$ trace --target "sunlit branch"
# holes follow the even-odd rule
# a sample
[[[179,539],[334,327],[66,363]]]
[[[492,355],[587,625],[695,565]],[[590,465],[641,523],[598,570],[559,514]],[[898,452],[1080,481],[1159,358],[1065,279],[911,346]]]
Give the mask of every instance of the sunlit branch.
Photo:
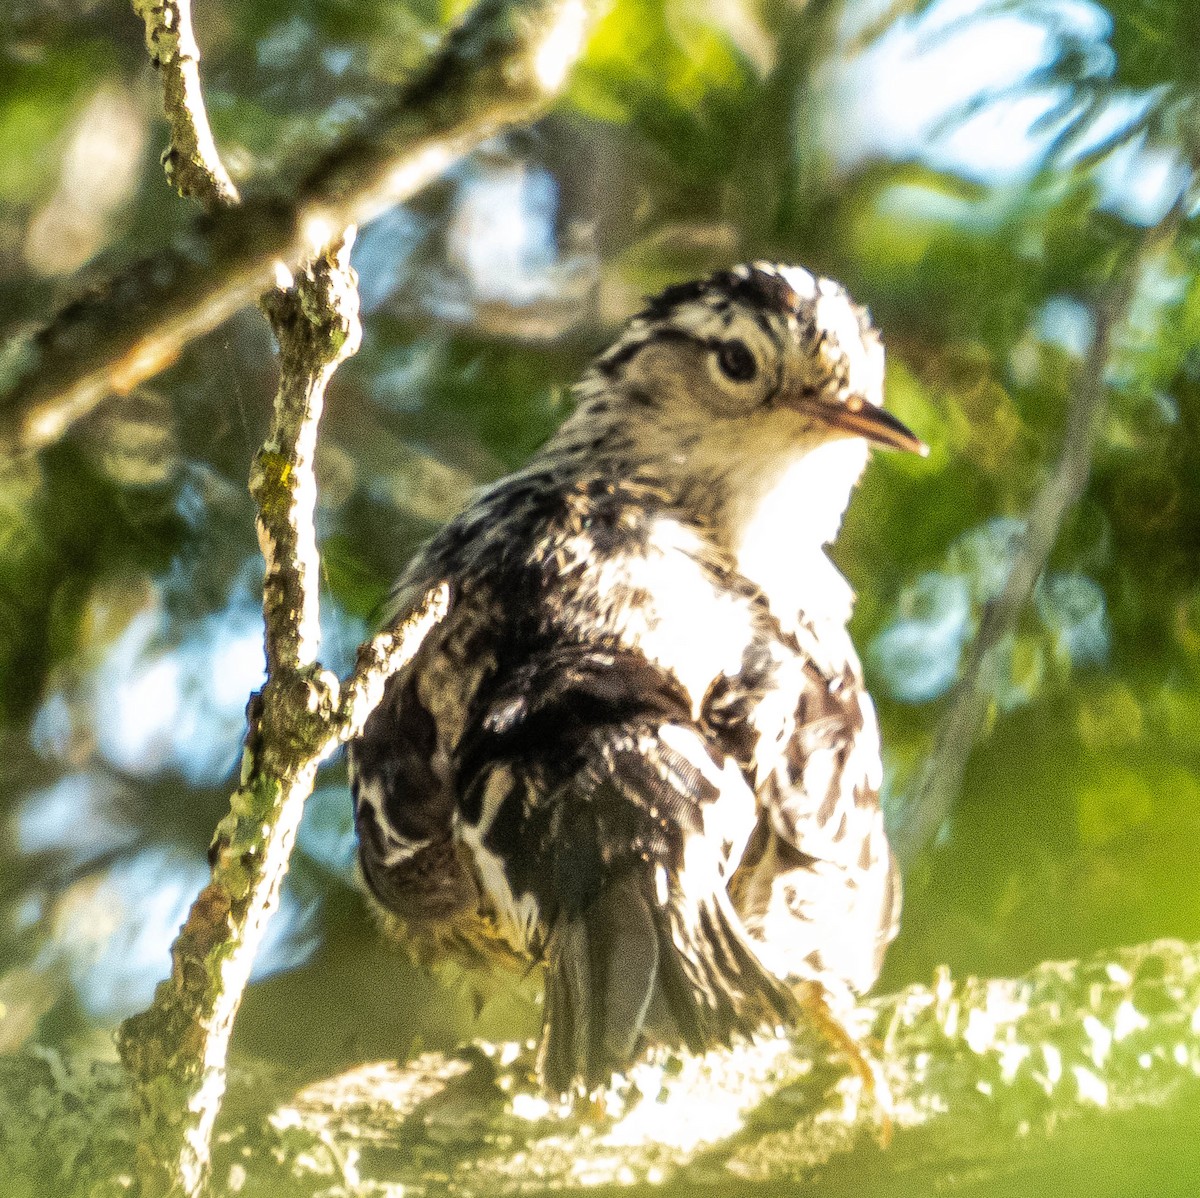
[[[420,604],[400,623],[388,628],[360,646],[353,675],[342,688],[339,713],[340,737],[345,742],[360,734],[368,717],[381,700],[385,682],[412,658],[430,630],[445,617],[449,609],[450,589],[448,584],[439,584],[431,589]]]
[[[902,865],[908,867],[933,840],[951,810],[961,788],[966,767],[988,711],[994,681],[1002,657],[1064,525],[1085,490],[1090,475],[1096,432],[1104,411],[1107,394],[1105,379],[1115,334],[1126,323],[1145,264],[1151,254],[1172,240],[1188,205],[1186,190],[1161,220],[1150,228],[1113,278],[1095,306],[1095,333],[1071,392],[1060,458],[1033,498],[1002,592],[985,609],[980,627],[936,733],[933,748],[916,773],[889,834]]]
[[[238,192],[220,159],[209,125],[201,91],[199,72],[200,55],[192,26],[190,0],[133,0],[134,11],[145,20],[147,49],[162,81],[165,112],[172,136],[162,159],[168,180],[183,198],[194,198],[209,209],[232,206],[238,202]]]
[[[66,307],[25,344],[8,350],[0,364],[0,457],[50,445],[112,392],[124,393],[171,363],[185,344],[214,328],[271,285],[277,260],[294,269],[347,226],[364,222],[418,191],[468,151],[511,125],[527,122],[541,113],[560,89],[604,0],[484,0],[449,34],[427,66],[390,101],[346,135],[288,193],[268,196],[263,185],[240,205],[206,216],[169,250],[134,267]]]
[[[356,279],[349,263],[355,219],[370,217],[416,189],[482,138],[507,122],[529,116],[558,88],[581,46],[588,10],[578,1],[484,4],[448,38],[444,50],[373,129],[337,147],[308,177],[291,204],[259,202],[218,212],[209,231],[165,272],[161,264],[119,280],[107,295],[66,317],[76,335],[124,289],[135,319],[113,338],[83,336],[82,348],[101,353],[58,399],[26,411],[40,431],[24,449],[88,409],[110,389],[125,389],[166,363],[183,341],[211,326],[274,276],[278,284],[262,301],[280,349],[280,380],[270,434],[254,461],[250,482],[265,567],[263,602],[268,682],[250,701],[240,785],[210,847],[211,880],[198,897],[172,950],[171,976],[158,987],[151,1008],[123,1024],[117,1037],[121,1059],[134,1078],[140,1116],[137,1176],[142,1194],[200,1194],[208,1183],[214,1122],[221,1107],[230,1034],[262,936],[277,903],[303,809],[321,761],[360,728],[381,695],[388,675],[410,658],[449,605],[448,588],[435,586],[405,623],[365,644],[346,687],[320,666],[314,459],[325,389],[339,363],[356,350],[361,337]],[[187,78],[166,78],[167,107],[193,102],[174,135],[173,150],[198,149],[187,161],[197,172],[180,191],[199,189],[211,203],[221,190],[204,182],[206,127],[197,85],[186,98]],[[147,12],[148,41],[159,65],[186,66],[198,86],[186,9],[167,4]],[[146,281],[170,295],[151,312],[139,285]],[[163,49],[154,35],[156,19],[182,38]],[[237,203],[232,189],[219,202]]]
[[[311,1086],[271,1116],[294,1176],[316,1184],[341,1183],[349,1193],[420,1192],[435,1175],[445,1192],[483,1196],[571,1191],[778,1194],[786,1191],[873,1196],[957,1192],[956,1181],[1037,1176],[1038,1163],[1066,1169],[1140,1118],[1142,1130],[1186,1118],[1200,1091],[1200,971],[1196,947],[1165,940],[1079,962],[1046,963],[1019,979],[937,979],[872,1001],[860,1011],[875,1040],[895,1105],[895,1138],[885,1151],[876,1140],[871,1104],[861,1102],[860,1082],[826,1054],[811,1032],[764,1038],[696,1058],[682,1053],[633,1069],[601,1099],[571,1109],[546,1101],[530,1083],[532,1048],[508,1045],[449,1058],[430,1053],[405,1066],[384,1061]],[[1008,1192],[1048,1193],[1035,1183]]]
[[[255,460],[250,486],[258,509],[258,531],[266,566],[263,602],[268,680],[251,702],[240,786],[209,850],[213,876],[196,901],[172,950],[172,974],[157,990],[151,1009],[123,1024],[119,1034],[120,1055],[137,1080],[143,1107],[142,1192],[200,1194],[207,1174],[212,1127],[223,1096],[228,1041],[259,943],[275,907],[302,812],[319,764],[337,744],[338,680],[318,667],[317,553],[314,526],[316,492],[313,461],[325,387],[337,365],[356,350],[361,336],[356,281],[349,265],[352,230],[288,285],[263,300],[280,348],[280,380],[270,435]]]
[[[894,1140],[881,1152],[855,1082],[806,1036],[770,1037],[698,1058],[672,1053],[659,1067],[639,1067],[600,1099],[570,1109],[545,1100],[530,1076],[531,1048],[519,1045],[487,1046],[361,1066],[285,1098],[241,1064],[232,1074],[270,1116],[240,1117],[209,1198],[248,1194],[305,1196],[453,1193],[463,1196],[576,1192],[775,1195],[786,1192],[907,1197],[914,1194],[1059,1193],[1064,1176],[1087,1178],[1121,1158],[1128,1185],[1106,1176],[1097,1193],[1143,1192],[1146,1178],[1171,1175],[1179,1193],[1194,1191],[1200,1083],[1200,945],[1161,941],[1076,962],[1047,963],[1019,979],[949,979],[872,999],[862,1012],[876,1039],[896,1108]],[[130,1170],[133,1105],[120,1071],[42,1051],[0,1060],[0,1109],[4,1114],[0,1184],[7,1164],[19,1179],[53,1177],[52,1192],[119,1198]]]

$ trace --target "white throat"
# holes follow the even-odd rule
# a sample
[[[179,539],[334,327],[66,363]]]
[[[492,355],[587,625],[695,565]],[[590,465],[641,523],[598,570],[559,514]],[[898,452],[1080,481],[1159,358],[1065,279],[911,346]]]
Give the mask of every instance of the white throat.
[[[724,510],[720,515],[721,534],[741,573],[761,588],[777,618],[788,627],[801,611],[809,621],[845,624],[853,611],[854,591],[827,558],[824,547],[835,538],[854,486],[866,464],[869,449],[865,441],[854,437],[829,441],[756,473],[748,471],[733,480]]]

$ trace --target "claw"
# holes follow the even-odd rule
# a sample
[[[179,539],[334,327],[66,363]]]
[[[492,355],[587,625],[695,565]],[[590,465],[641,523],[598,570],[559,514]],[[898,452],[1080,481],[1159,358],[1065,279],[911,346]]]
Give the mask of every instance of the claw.
[[[833,1005],[831,992],[818,981],[810,981],[797,988],[797,997],[801,1008],[812,1024],[831,1046],[845,1058],[852,1072],[860,1081],[863,1095],[873,1108],[878,1130],[877,1134],[881,1149],[890,1146],[894,1130],[894,1106],[889,1086],[880,1063],[847,1026]]]

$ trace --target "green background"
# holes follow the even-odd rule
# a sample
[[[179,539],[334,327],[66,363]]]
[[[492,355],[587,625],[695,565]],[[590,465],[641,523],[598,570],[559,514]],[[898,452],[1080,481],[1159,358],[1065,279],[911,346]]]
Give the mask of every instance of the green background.
[[[563,416],[570,383],[646,292],[742,259],[797,262],[838,279],[872,309],[889,349],[888,404],[932,445],[928,460],[876,454],[834,554],[859,595],[854,630],[882,716],[890,815],[901,811],[980,622],[1011,564],[1030,503],[1058,459],[1070,394],[1100,379],[1105,395],[1085,493],[1062,527],[1049,567],[987,680],[988,716],[952,813],[908,869],[904,923],[880,985],[929,979],[936,964],[989,976],[1161,935],[1200,939],[1200,440],[1196,225],[1186,214],[1146,251],[1146,232],[1191,182],[1200,136],[1200,9],[1190,0],[897,4],[619,1],[599,29],[564,99],[543,122],[492,141],[413,202],[362,231],[355,252],[366,310],[364,347],[333,381],[318,459],[325,663],[344,671],[408,554],[478,485],[521,463]],[[230,791],[248,693],[261,677],[258,559],[245,477],[274,393],[274,356],[263,319],[247,309],[130,397],[111,401],[48,451],[0,471],[0,1048],[37,1041],[106,1048],[113,1025],[147,1001],[173,933],[204,876],[204,850]],[[157,159],[165,136],[139,21],[116,0],[11,0],[0,15],[0,324],[5,342],[91,279],[164,243],[195,215],[164,186]],[[380,942],[353,881],[349,802],[341,760],[321,772],[274,932],[238,1024],[234,1049],[315,1076],[358,1060],[535,1030],[538,1012],[526,993],[447,971],[430,978]],[[226,162],[240,182],[293,175],[405,75],[452,14],[435,5],[314,0],[202,3],[196,14],[210,114]],[[1108,280],[1135,260],[1134,299],[1113,309]],[[1117,329],[1105,363],[1087,358],[1098,320]]]

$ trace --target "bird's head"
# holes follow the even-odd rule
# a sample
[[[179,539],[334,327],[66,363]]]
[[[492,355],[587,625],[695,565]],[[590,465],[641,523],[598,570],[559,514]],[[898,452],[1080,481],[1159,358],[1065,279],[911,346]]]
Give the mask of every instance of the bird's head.
[[[872,445],[926,453],[918,437],[883,408],[883,344],[865,309],[855,304],[840,285],[796,267],[754,263],[666,289],[632,319],[614,344],[596,359],[580,386],[578,408],[556,439],[563,448],[587,446],[598,459],[609,457],[655,477],[684,502],[697,507],[736,553],[749,535],[778,536],[772,551],[776,553],[798,539],[818,546],[832,540]]]

